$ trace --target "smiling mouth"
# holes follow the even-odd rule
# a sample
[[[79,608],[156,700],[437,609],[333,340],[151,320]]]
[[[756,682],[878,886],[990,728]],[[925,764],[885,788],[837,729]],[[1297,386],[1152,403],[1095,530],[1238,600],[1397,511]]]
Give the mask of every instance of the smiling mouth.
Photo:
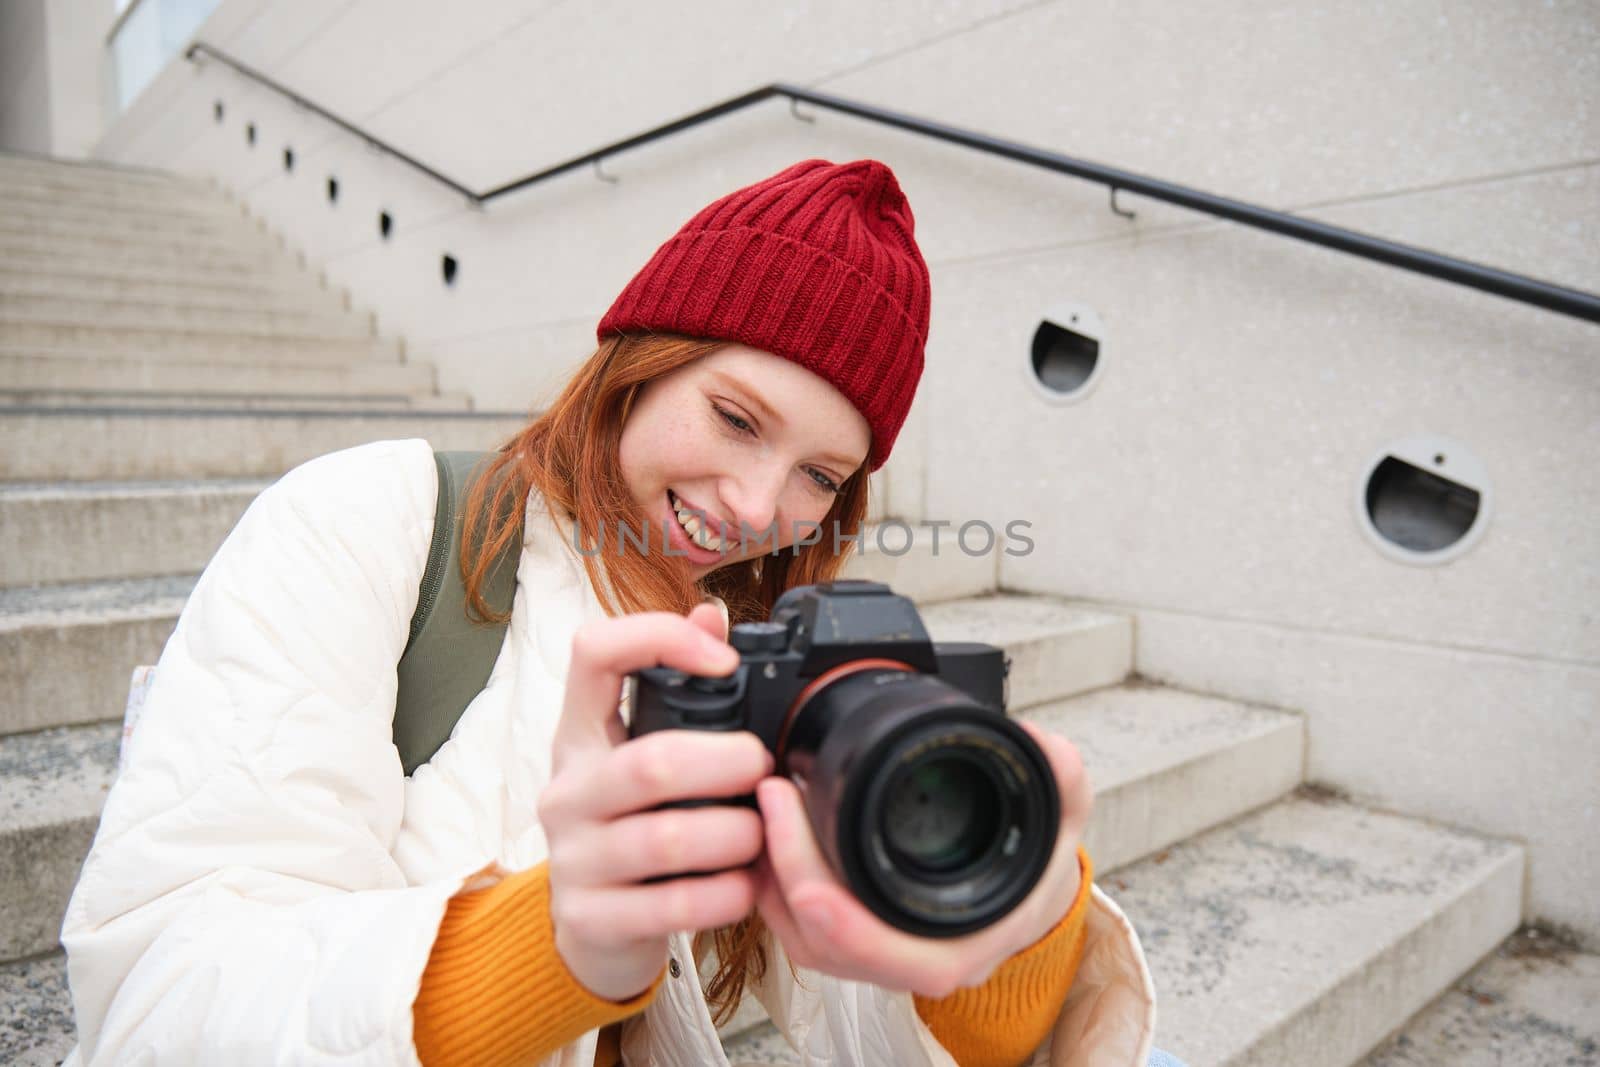
[[[691,546],[707,556],[719,559],[732,547],[707,526],[705,513],[688,507],[670,488],[667,493],[669,511],[673,512],[679,528]]]

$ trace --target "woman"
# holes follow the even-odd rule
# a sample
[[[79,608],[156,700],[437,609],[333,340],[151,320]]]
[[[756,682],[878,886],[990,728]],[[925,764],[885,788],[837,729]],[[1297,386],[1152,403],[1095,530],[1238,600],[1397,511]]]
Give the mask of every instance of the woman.
[[[658,663],[705,675],[733,669],[726,622],[760,618],[786,587],[833,578],[844,561],[830,540],[799,546],[804,521],[856,534],[866,510],[866,477],[887,459],[920,377],[930,292],[908,204],[882,163],[806,161],[709,205],[660,248],[599,323],[599,347],[552,408],[509,443],[474,490],[469,523],[463,568],[474,609],[496,547],[521,543],[508,635],[489,681],[437,754],[407,779],[390,739],[396,675],[432,531],[437,476],[426,442],[385,442],[323,457],[292,472],[255,502],[199,580],[164,654],[62,931],[81,1040],[74,1062],[385,1063],[725,1063],[711,1017],[753,992],[809,1063],[1144,1063],[1154,1018],[1149,980],[1131,927],[1096,889],[1079,842],[1091,798],[1080,760],[1067,741],[1033,731],[1052,762],[1064,802],[1058,845],[1039,887],[1003,921],[962,939],[917,939],[883,925],[842,888],[821,858],[795,791],[754,736],[665,731],[627,743],[617,704],[625,674]],[[649,553],[604,547],[619,522],[666,537]],[[666,801],[754,793],[760,806],[657,810]],[[702,991],[697,964],[714,952],[717,974]],[[778,539],[739,541],[740,523]]]

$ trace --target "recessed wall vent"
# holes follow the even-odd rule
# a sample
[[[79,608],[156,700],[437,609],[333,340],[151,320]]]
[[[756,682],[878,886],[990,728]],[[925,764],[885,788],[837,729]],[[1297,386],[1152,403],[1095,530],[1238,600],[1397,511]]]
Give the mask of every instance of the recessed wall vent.
[[[217,123],[222,123],[224,120],[225,109],[222,101],[216,100],[213,107],[214,118]]]
[[[283,164],[285,172],[292,172],[295,160],[294,153],[292,148],[286,147],[283,152]]]
[[[1064,306],[1042,316],[1032,336],[1025,371],[1039,394],[1053,402],[1075,401],[1083,398],[1090,392],[1098,379],[1102,364],[1103,326],[1097,314],[1086,306]]]
[[[252,146],[256,145],[257,135],[257,129],[255,123],[248,123],[246,127],[246,136],[248,144]]]
[[[1434,436],[1421,436],[1400,441],[1384,449],[1370,462],[1358,488],[1357,515],[1365,534],[1385,555],[1402,562],[1427,565],[1446,562],[1463,554],[1481,537],[1488,521],[1492,494],[1484,466],[1461,443]]]
[[[379,219],[379,229],[381,237],[386,240],[391,236],[393,225],[393,221],[391,215],[387,212],[380,212]]]
[[[447,254],[442,257],[442,275],[444,281],[447,286],[453,286],[456,280],[458,269],[457,260],[452,256]]]
[[[336,177],[330,176],[327,180],[327,198],[330,204],[337,203],[339,192],[339,183]]]

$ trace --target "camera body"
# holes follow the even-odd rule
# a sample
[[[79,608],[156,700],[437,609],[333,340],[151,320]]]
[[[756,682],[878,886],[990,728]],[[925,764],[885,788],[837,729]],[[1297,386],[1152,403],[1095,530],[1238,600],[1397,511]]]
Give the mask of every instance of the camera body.
[[[1048,761],[1029,736],[1004,714],[1007,665],[1001,648],[974,642],[932,642],[913,603],[880,583],[852,580],[791,588],[775,603],[769,621],[734,625],[729,636],[741,664],[726,677],[700,677],[667,668],[647,668],[632,675],[630,737],[666,729],[749,730],[774,754],[777,770],[800,786],[817,840],[837,873],[865,904],[887,922],[923,936],[956,936],[988,925],[1016,906],[1037,881],[1052,851],[1059,819],[1059,799]]]

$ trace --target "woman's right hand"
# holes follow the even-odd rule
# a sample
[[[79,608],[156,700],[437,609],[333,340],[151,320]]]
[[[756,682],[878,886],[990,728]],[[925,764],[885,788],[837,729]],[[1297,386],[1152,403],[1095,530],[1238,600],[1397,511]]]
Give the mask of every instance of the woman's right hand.
[[[738,921],[754,907],[756,887],[750,865],[763,851],[763,825],[757,812],[733,806],[654,810],[667,801],[747,795],[773,769],[773,760],[754,733],[667,730],[629,741],[618,711],[623,680],[631,671],[661,665],[700,675],[727,675],[737,664],[720,611],[702,604],[685,617],[662,611],[595,620],[583,625],[574,636],[562,715],[554,737],[552,775],[537,804],[547,840],[550,899],[557,951],[574,977],[596,996],[613,1001],[629,1000],[649,987],[665,963],[670,932],[713,928]],[[673,878],[698,870],[720,873]]]

